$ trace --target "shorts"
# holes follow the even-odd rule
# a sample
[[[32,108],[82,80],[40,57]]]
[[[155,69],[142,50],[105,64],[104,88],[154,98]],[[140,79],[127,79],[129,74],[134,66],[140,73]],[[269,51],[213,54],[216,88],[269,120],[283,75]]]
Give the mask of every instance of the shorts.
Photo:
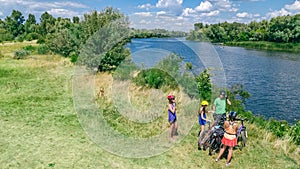
[[[176,122],[177,120],[176,116],[175,118],[170,119],[169,117],[169,123],[171,124]]]
[[[198,117],[198,121],[200,125],[205,125],[206,124],[206,120],[203,120],[199,115]],[[206,117],[205,116],[205,118],[206,118]]]
[[[171,124],[176,122],[177,120],[177,118],[176,113],[173,113],[169,112],[168,117],[169,124],[170,122]]]

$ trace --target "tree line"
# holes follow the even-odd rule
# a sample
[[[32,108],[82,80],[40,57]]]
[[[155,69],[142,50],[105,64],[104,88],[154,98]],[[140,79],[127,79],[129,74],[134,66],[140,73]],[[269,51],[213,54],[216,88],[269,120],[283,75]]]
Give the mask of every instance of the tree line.
[[[9,41],[18,41],[22,42],[24,40],[30,41],[33,40],[37,40],[38,43],[44,43],[48,46],[50,50],[65,57],[69,57],[75,54],[76,56],[79,52],[80,46],[90,37],[101,27],[116,19],[126,17],[116,9],[110,8],[106,8],[99,12],[97,11],[92,11],[89,13],[84,14],[83,18],[80,19],[78,16],[74,16],[72,19],[68,18],[64,18],[60,17],[56,18],[47,12],[44,12],[40,17],[40,22],[38,23],[36,18],[34,14],[29,14],[27,20],[25,20],[21,12],[17,10],[13,10],[10,16],[6,16],[5,20],[0,20],[0,42]]]
[[[168,31],[163,29],[145,30],[130,29],[128,18],[117,9],[111,7],[107,7],[100,11],[93,11],[86,13],[80,18],[77,15],[72,18],[54,17],[46,11],[40,17],[38,22],[34,14],[29,14],[26,20],[21,12],[17,10],[12,10],[11,16],[6,16],[4,20],[0,19],[0,42],[11,41],[17,41],[21,42],[25,40],[29,41],[33,40],[37,40],[37,43],[43,44],[52,52],[66,57],[70,57],[71,61],[75,62],[80,53],[82,48],[89,38],[93,36],[99,29],[117,20],[122,20],[124,23],[130,30],[130,38],[124,40],[107,54],[105,56],[99,66],[100,71],[109,71],[115,69],[121,61],[128,57],[130,53],[124,48],[124,44],[128,42],[132,38],[160,37],[181,36],[185,36],[185,33],[177,31]],[[114,59],[116,55],[118,59]]]
[[[236,42],[245,41],[263,41],[285,43],[300,43],[300,14],[292,16],[289,15],[285,16],[280,16],[272,18],[270,21],[262,20],[261,22],[253,21],[248,24],[235,22],[231,23],[226,22],[213,24],[194,23],[194,30],[191,31],[186,39],[193,40],[208,40],[215,43],[220,43],[236,41]]]

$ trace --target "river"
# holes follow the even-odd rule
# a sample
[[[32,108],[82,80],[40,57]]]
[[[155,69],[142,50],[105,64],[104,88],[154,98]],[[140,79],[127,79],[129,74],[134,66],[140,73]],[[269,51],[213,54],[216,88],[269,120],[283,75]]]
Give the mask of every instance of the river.
[[[251,95],[246,104],[246,110],[250,110],[254,115],[261,115],[268,119],[272,117],[278,120],[285,120],[292,124],[300,119],[300,54],[269,51],[261,51],[239,47],[232,47],[204,44],[201,42],[192,42],[181,39],[175,39],[167,38],[165,39],[153,38],[147,39],[134,39],[126,46],[130,48],[132,55],[132,60],[137,63],[143,63],[144,66],[151,67],[157,63],[165,56],[170,53],[176,53],[183,57],[185,62],[189,62],[193,63],[194,73],[197,74],[202,71],[205,67],[211,67],[211,64],[217,64],[216,67],[222,66],[224,75],[215,75],[225,79],[217,79],[217,81],[226,81],[225,87],[229,87],[234,84],[242,84]],[[206,55],[211,57],[205,57]]]

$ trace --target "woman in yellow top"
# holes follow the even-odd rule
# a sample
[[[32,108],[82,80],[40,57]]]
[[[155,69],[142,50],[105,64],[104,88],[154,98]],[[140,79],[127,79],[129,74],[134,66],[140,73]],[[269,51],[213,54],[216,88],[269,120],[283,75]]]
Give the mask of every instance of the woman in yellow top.
[[[225,121],[224,126],[225,131],[224,135],[222,139],[222,143],[223,145],[218,156],[216,160],[216,162],[219,161],[220,158],[224,152],[227,147],[229,147],[228,152],[227,160],[226,162],[226,166],[229,166],[230,164],[231,159],[233,151],[233,147],[237,145],[237,140],[236,133],[237,135],[238,126],[237,122],[235,122],[236,117],[237,113],[232,111],[229,114],[229,121]]]

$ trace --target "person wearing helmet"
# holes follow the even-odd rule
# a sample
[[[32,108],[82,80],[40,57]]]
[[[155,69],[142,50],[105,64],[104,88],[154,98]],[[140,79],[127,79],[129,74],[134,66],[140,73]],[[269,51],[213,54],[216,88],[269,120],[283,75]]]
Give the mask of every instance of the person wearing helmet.
[[[226,92],[223,90],[221,90],[218,98],[215,99],[213,104],[214,118],[214,123],[212,125],[213,128],[216,124],[220,124],[219,123],[223,117],[226,117],[226,104],[231,105],[231,103],[227,96],[226,97]]]
[[[226,163],[226,166],[229,166],[230,164],[231,159],[233,151],[233,147],[237,145],[237,138],[236,136],[238,128],[237,122],[235,122],[235,121],[237,114],[236,112],[232,111],[229,114],[229,120],[227,121],[225,121],[224,126],[225,131],[224,135],[222,139],[222,143],[223,145],[218,156],[216,160],[216,162],[219,161],[220,158],[224,152],[227,147],[229,147],[228,152]]]
[[[174,141],[173,135],[176,135],[177,133],[178,126],[177,122],[176,111],[176,107],[175,96],[172,94],[171,94],[167,97],[169,101],[168,110],[168,120],[170,124],[169,133],[169,137],[170,141]]]
[[[230,121],[234,121],[236,118],[237,113],[233,111],[232,110],[229,114],[229,119]]]
[[[198,121],[200,125],[199,137],[198,140],[198,150],[201,150],[201,147],[203,143],[203,139],[205,132],[204,133],[205,129],[205,125],[207,121],[210,122],[210,120],[208,120],[206,115],[207,111],[206,109],[209,103],[205,100],[204,99],[201,103],[201,105],[198,116]]]

